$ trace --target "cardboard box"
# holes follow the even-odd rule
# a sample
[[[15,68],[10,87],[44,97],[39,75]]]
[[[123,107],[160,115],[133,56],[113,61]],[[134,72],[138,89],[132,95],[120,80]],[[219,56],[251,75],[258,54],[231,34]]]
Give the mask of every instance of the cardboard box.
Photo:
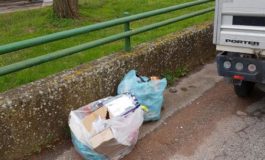
[[[94,122],[99,119],[106,119],[107,115],[108,112],[106,107],[102,107],[100,108],[86,116],[83,120],[83,124],[88,131],[93,135],[94,132],[95,134],[95,130],[93,128],[93,122]]]
[[[103,144],[101,143],[107,142],[113,139],[115,139],[112,132],[110,128],[108,128],[106,129],[92,137],[89,141],[89,143],[93,149],[94,149],[100,146],[101,145]]]
[[[91,138],[89,142],[93,149],[98,153],[102,154],[111,159],[113,157],[118,156],[116,155],[121,154],[125,151],[123,150],[127,150],[128,146],[125,146],[118,143],[115,138],[110,128],[109,128],[105,130]]]
[[[98,153],[102,154],[109,158],[116,156],[118,155],[116,154],[122,154],[127,148],[127,146],[122,145],[117,142],[115,138],[111,129],[112,128],[107,128],[100,132],[101,133],[96,133],[96,132],[93,128],[93,122],[94,122],[100,118],[101,119],[106,119],[107,113],[108,113],[108,109],[106,107],[102,107],[87,116],[83,119],[83,124],[88,131],[93,135],[88,141],[93,150],[97,152]]]

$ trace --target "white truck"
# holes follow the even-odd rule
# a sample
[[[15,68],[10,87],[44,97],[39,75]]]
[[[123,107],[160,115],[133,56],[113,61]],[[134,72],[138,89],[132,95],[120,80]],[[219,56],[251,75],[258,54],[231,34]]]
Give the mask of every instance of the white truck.
[[[241,97],[248,96],[256,83],[265,84],[265,0],[216,0],[216,4],[214,28],[214,36],[213,41],[216,45],[217,53],[217,66],[219,75],[226,77],[233,80],[234,88],[236,94]]]

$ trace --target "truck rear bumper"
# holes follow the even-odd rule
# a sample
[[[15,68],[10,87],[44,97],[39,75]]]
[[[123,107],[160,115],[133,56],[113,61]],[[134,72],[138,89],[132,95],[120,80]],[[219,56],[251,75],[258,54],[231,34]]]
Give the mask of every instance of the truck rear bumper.
[[[234,78],[232,77],[238,76],[236,77],[241,77],[243,80],[248,81],[265,84],[265,61],[260,59],[249,58],[245,58],[241,57],[237,54],[233,55],[234,54],[227,54],[227,52],[219,52],[216,59],[217,63],[218,72],[220,76],[229,77]],[[249,71],[248,67],[250,64],[254,64],[256,67],[256,71],[253,72]],[[239,70],[236,69],[236,64],[238,63],[242,63],[243,65],[243,69],[239,71]],[[227,68],[224,67],[224,63],[226,62],[230,62],[231,63],[231,67],[227,69]]]
[[[220,51],[235,52],[239,53],[252,54],[256,54],[254,53],[259,52],[259,54],[263,57],[265,57],[265,49],[258,49],[243,47],[230,46],[226,45],[216,45],[216,50]]]

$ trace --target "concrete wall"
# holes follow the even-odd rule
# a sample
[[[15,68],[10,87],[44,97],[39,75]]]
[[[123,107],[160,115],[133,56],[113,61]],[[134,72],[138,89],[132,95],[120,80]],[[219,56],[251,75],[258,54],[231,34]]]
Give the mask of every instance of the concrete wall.
[[[189,28],[181,32],[168,35],[153,42],[143,44],[135,49],[130,53],[117,53],[80,66],[71,70],[66,71],[0,94],[0,151],[1,159],[17,159],[33,152],[39,151],[41,148],[60,140],[68,138],[69,132],[67,121],[69,112],[74,109],[100,98],[115,94],[116,87],[125,73],[132,69],[137,69],[141,75],[160,75],[169,70],[173,70],[181,66],[186,66],[191,69],[210,60],[214,60],[215,50],[212,44],[212,25],[208,23],[194,27]]]

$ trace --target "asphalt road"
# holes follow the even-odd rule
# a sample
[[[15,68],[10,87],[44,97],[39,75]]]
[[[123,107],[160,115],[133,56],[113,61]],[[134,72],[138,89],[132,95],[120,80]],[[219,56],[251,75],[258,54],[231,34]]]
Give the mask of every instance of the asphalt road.
[[[170,89],[165,92],[165,107],[163,111],[161,120],[157,122],[144,124],[141,130],[140,139],[134,149],[130,154],[123,158],[123,160],[231,160],[250,160],[265,159],[265,102],[264,93],[256,88],[250,98],[239,98],[234,94],[232,85],[225,82],[222,78],[217,76],[215,64],[209,64],[199,71],[183,79]],[[34,156],[28,159],[41,160],[80,160],[82,159],[74,150],[69,141],[56,146],[53,151],[45,151],[38,155]],[[173,94],[171,91],[175,91]]]
[[[233,92],[233,88],[229,85],[222,81],[205,93],[195,101],[169,118],[162,127],[152,133],[145,138],[139,141],[133,152],[123,159],[126,160],[195,160],[252,160],[265,159],[265,102],[264,93],[256,89],[251,98],[241,99],[236,96]]]

